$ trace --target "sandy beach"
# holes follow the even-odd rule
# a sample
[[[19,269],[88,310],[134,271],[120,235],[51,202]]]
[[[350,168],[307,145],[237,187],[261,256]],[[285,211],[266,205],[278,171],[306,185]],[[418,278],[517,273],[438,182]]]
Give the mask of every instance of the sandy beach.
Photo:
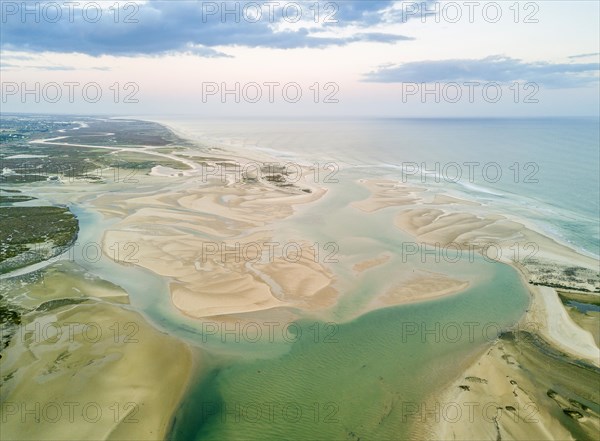
[[[367,270],[378,266],[388,262],[391,256],[387,254],[383,254],[379,256],[372,259],[365,260],[358,263],[353,266],[353,270],[357,273],[361,273]]]
[[[600,351],[591,332],[583,329],[573,321],[567,312],[554,289],[546,286],[534,286],[530,288],[533,294],[532,303],[524,319],[525,321],[538,324],[538,333],[554,346],[575,358],[583,360],[600,367]]]
[[[436,439],[495,440],[513,440],[570,439],[593,437],[600,429],[599,415],[580,401],[598,402],[597,392],[600,352],[597,343],[600,332],[596,322],[586,330],[573,321],[552,286],[566,287],[583,298],[599,298],[598,261],[533,230],[531,226],[507,218],[503,215],[478,211],[479,204],[461,200],[451,196],[437,194],[432,198],[411,187],[402,188],[399,183],[376,181],[362,184],[371,190],[371,197],[354,205],[365,212],[387,207],[396,207],[400,210],[395,217],[396,226],[413,237],[416,243],[450,249],[471,250],[486,253],[489,260],[510,264],[519,270],[530,291],[530,306],[518,325],[522,332],[502,337],[467,367],[463,375],[427,403],[427,408],[460,410],[462,414],[444,417],[444,413],[424,436]],[[442,278],[440,288],[431,275],[413,283],[405,283],[398,288],[399,292],[409,292],[414,284],[430,294],[402,297],[422,300],[454,292],[451,282]],[[562,384],[562,395],[550,388],[556,384]],[[587,383],[575,380],[578,375],[590,378]],[[487,414],[483,408],[493,409]]]
[[[246,320],[275,313],[295,320],[301,312],[324,318],[342,300],[336,272],[310,238],[295,232],[283,238],[278,225],[327,195],[327,189],[310,180],[308,171],[295,182],[281,170],[255,168],[259,175],[207,174],[205,170],[259,164],[265,157],[239,157],[222,149],[214,152],[152,147],[128,148],[99,146],[131,158],[150,156],[181,164],[181,169],[157,165],[138,177],[137,185],[114,185],[115,191],[90,191],[77,195],[87,184],[80,182],[67,183],[56,201],[76,199],[111,222],[101,234],[101,246],[106,258],[112,258],[111,251],[128,244],[132,251],[118,260],[119,265],[142,267],[166,279],[172,305],[186,318],[226,322]],[[558,414],[551,407],[563,398],[540,394],[549,379],[537,379],[548,351],[560,351],[550,361],[574,374],[580,369],[594,382],[594,366],[600,366],[597,334],[578,325],[565,310],[554,288],[567,288],[592,296],[598,288],[597,261],[537,232],[532,225],[508,217],[472,201],[389,180],[359,180],[370,193],[366,199],[351,202],[349,207],[369,217],[391,210],[391,228],[412,238],[415,244],[459,248],[485,254],[489,260],[511,265],[519,270],[532,295],[530,306],[520,323],[537,323],[532,343],[512,342],[506,335],[476,356],[457,381],[431,399],[487,402],[495,399],[512,417],[490,422],[484,416],[475,421],[440,421],[427,436],[449,439],[526,439],[573,438],[573,433],[587,433],[597,426],[597,415],[583,406],[575,428],[569,426],[569,412]],[[134,326],[141,342],[132,345],[106,331],[94,344],[78,338],[46,344],[29,338],[14,339],[3,355],[3,372],[11,373],[3,388],[3,402],[32,402],[37,385],[44,384],[56,399],[69,403],[71,382],[76,385],[78,401],[90,400],[108,408],[113,401],[123,405],[116,418],[106,410],[93,428],[86,421],[73,425],[72,433],[64,434],[59,424],[21,425],[17,406],[5,432],[20,438],[119,439],[163,438],[192,375],[203,367],[186,344],[153,328],[141,315],[128,308],[128,294],[119,287],[58,264],[47,267],[44,284],[35,284],[17,300],[34,309],[43,301],[75,297],[79,302],[30,315],[26,326],[39,326],[52,319],[64,333],[71,321],[82,323],[93,321],[101,328],[110,329],[111,324]],[[465,292],[474,282],[465,277],[421,269],[391,271],[361,306],[345,316],[353,318],[378,309],[435,300]],[[355,281],[395,262],[395,251],[350,256],[348,272]],[[539,422],[531,425],[522,415],[514,417],[515,409],[528,409],[532,401],[539,404]],[[575,401],[590,391],[569,381],[566,387]],[[128,424],[133,412],[144,424]],[[50,144],[61,140],[38,141]],[[525,358],[519,351],[530,352]]]
[[[156,330],[138,313],[123,307],[128,304],[127,293],[115,285],[96,279],[69,264],[60,263],[49,267],[43,282],[20,294],[23,305],[38,308],[25,316],[25,320],[12,337],[10,345],[2,352],[2,402],[3,408],[2,439],[74,440],[89,439],[124,440],[161,439],[166,436],[172,414],[179,403],[192,373],[192,352],[186,344]]]
[[[559,354],[541,352],[533,335],[522,333],[500,339],[489,348],[443,393],[428,402],[429,409],[436,405],[450,409],[432,428],[430,435],[433,439],[490,440],[556,440],[593,439],[600,427],[599,414],[583,403],[598,402],[597,371],[573,364]]]

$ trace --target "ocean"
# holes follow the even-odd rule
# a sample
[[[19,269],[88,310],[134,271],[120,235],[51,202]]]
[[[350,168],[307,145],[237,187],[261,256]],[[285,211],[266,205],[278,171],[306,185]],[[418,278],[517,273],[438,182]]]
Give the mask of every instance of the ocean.
[[[467,258],[452,263],[423,261],[417,257],[401,260],[398,251],[411,238],[394,226],[395,206],[367,214],[350,205],[369,196],[359,179],[391,179],[480,203],[484,209],[519,221],[590,256],[599,256],[599,127],[594,119],[416,119],[322,120],[202,120],[165,118],[160,120],[205,148],[229,150],[246,157],[267,156],[282,164],[304,163],[320,170],[314,180],[329,189],[326,195],[315,203],[298,208],[294,216],[276,224],[276,235],[286,239],[309,239],[322,243],[336,242],[340,264],[330,264],[341,300],[323,316],[306,315],[304,329],[326,329],[328,323],[336,323],[337,339],[330,344],[305,338],[291,344],[280,342],[278,350],[264,355],[259,345],[243,344],[239,356],[209,357],[212,367],[191,387],[177,415],[172,431],[173,439],[280,439],[284,438],[325,439],[356,439],[368,436],[379,439],[421,439],[429,435],[427,415],[413,410],[435,405],[436,394],[462,372],[475,355],[494,339],[497,331],[513,327],[528,307],[529,295],[520,275],[508,265]],[[397,274],[409,276],[416,270],[436,272],[472,282],[463,293],[435,300],[363,313],[373,295],[385,289]],[[350,269],[354,263],[388,252],[393,258],[357,278]],[[466,338],[468,323],[476,323],[474,338]]]
[[[204,332],[215,319],[200,320],[185,316],[172,305],[167,279],[140,267],[123,266],[106,258],[94,263],[79,257],[76,263],[127,290],[132,308],[142,313],[156,327],[197,347],[199,371],[175,415],[169,440],[266,439],[431,439],[428,431],[445,407],[439,396],[503,330],[514,329],[530,303],[527,287],[516,269],[469,254],[456,261],[433,261],[420,255],[404,256],[400,250],[413,239],[393,224],[400,207],[389,207],[371,213],[358,210],[352,203],[366,199],[370,193],[359,181],[366,179],[388,179],[481,203],[468,211],[499,214],[522,222],[588,255],[599,256],[599,128],[594,119],[547,119],[525,120],[493,119],[243,120],[206,120],[162,118],[162,122],[196,143],[199,157],[231,152],[242,157],[268,159],[280,165],[313,165],[311,180],[329,190],[319,201],[297,207],[295,215],[269,226],[276,240],[317,242],[324,252],[324,244],[335,244],[335,260],[325,266],[333,273],[339,301],[325,311],[269,310],[247,316],[260,322],[278,322],[276,339],[255,341],[243,332],[241,342]],[[371,300],[394,285],[415,275],[432,272],[471,282],[462,293],[427,301],[372,310]],[[71,207],[80,220],[80,242],[100,242],[103,230],[113,223],[83,204]],[[357,276],[352,266],[383,254],[390,256],[387,261]]]
[[[331,161],[339,168],[335,175],[346,173],[352,178],[382,178],[418,183],[496,207],[498,212],[512,215],[535,223],[541,231],[586,254],[596,257],[600,256],[600,176],[600,126],[596,118],[496,119],[365,119],[335,120],[331,119],[289,120],[284,119],[204,120],[164,118],[164,122],[207,144],[233,147],[240,153],[266,153],[279,159],[282,163],[302,161],[307,164],[319,164],[321,168]],[[331,168],[322,170],[324,176]]]

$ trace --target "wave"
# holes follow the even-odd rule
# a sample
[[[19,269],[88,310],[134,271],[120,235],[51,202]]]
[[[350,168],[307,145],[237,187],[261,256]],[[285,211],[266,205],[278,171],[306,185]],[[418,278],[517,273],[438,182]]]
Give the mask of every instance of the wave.
[[[485,187],[472,183],[458,182],[458,184],[462,186],[471,191],[473,191],[490,195],[492,195],[500,197],[506,197],[506,195],[502,193],[497,192]]]

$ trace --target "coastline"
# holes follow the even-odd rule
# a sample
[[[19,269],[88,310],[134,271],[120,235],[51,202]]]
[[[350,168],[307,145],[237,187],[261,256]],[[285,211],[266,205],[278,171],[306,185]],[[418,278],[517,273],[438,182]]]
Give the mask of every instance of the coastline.
[[[445,389],[427,400],[428,405],[462,410],[461,414],[443,414],[432,428],[431,439],[493,440],[517,440],[592,439],[597,431],[600,420],[597,410],[589,406],[598,400],[597,386],[599,372],[596,367],[574,364],[568,356],[555,351],[542,340],[525,331],[505,334],[494,342]]]
[[[518,323],[515,333],[546,342],[526,347],[534,361],[524,360],[524,371],[544,373],[542,365],[534,366],[536,355],[544,344],[563,352],[559,359],[573,375],[578,366],[572,367],[573,359],[589,363],[592,379],[585,393],[592,393],[599,384],[600,350],[595,342],[598,338],[574,323],[559,299],[555,289],[544,284],[555,284],[563,288],[573,288],[590,298],[599,298],[598,281],[585,280],[588,275],[598,280],[598,261],[546,236],[533,231],[531,223],[509,219],[499,215],[467,211],[468,206],[478,207],[473,201],[463,201],[436,193],[432,202],[426,202],[424,193],[415,188],[392,181],[379,180],[363,183],[370,191],[369,199],[355,203],[355,207],[368,212],[390,207],[405,208],[396,215],[396,226],[424,244],[441,249],[446,247],[487,252],[486,246],[493,245],[503,253],[491,259],[515,268],[529,293],[529,306]],[[511,359],[519,358],[518,346],[511,347],[515,351],[510,355],[505,351],[506,341],[501,337],[486,348],[464,372],[444,390],[429,399],[428,407],[437,409],[436,423],[429,436],[439,439],[571,439],[581,433],[591,433],[600,426],[599,415],[581,404],[577,409],[564,404],[562,416],[567,415],[570,420],[560,419],[551,408],[556,404],[538,396],[534,398],[537,418],[534,423],[523,416],[523,409],[531,408],[533,395],[539,388],[533,372],[531,378],[509,366],[519,364]],[[464,414],[470,404],[491,404],[499,409],[498,401],[505,402],[498,414],[512,414],[501,421],[499,417],[490,418],[480,414],[474,419]],[[535,260],[514,253],[513,244],[535,244]],[[442,408],[456,405],[464,413],[457,417],[445,417]],[[552,279],[539,279],[546,268],[570,275]],[[574,428],[569,425],[574,418],[581,425]],[[516,384],[525,384],[528,391]],[[571,403],[578,403],[573,397]]]
[[[534,225],[524,220],[501,216],[492,216],[473,222],[465,215],[451,228],[441,236],[428,237],[411,228],[411,219],[397,221],[397,226],[429,244],[439,241],[443,244],[453,243],[458,239],[481,249],[482,238],[497,240],[503,251],[510,251],[510,241],[516,238],[527,243],[532,242],[539,246],[539,259],[555,262],[560,265],[570,265],[575,261],[584,267],[595,268],[596,258],[578,253],[567,244],[548,236],[534,232]],[[534,286],[531,282],[534,275],[520,262],[505,257],[498,260],[517,269],[530,294],[530,306],[518,324],[523,325],[533,322],[540,324],[535,332],[572,357],[581,358],[596,365],[600,365],[599,352],[592,336],[570,321],[561,302],[544,303],[544,296],[557,295],[553,288]],[[354,207],[368,213],[385,208],[412,205],[420,208],[427,206],[417,193],[426,189],[404,186],[380,180],[363,183],[371,193],[370,199],[353,202]],[[542,418],[543,423],[534,430],[527,426],[525,430],[520,426],[502,425],[503,435],[516,438],[531,435],[550,439],[559,432],[566,436],[570,433],[547,412]],[[465,422],[457,432],[465,436],[469,433],[493,439],[500,433],[500,426],[496,425],[496,430],[490,430],[487,424],[474,425],[470,422]],[[437,295],[426,288],[430,295],[404,296],[404,301],[389,304],[404,304],[413,301],[425,301],[453,294],[466,288],[468,284],[455,289],[441,289]],[[495,379],[499,381],[501,373],[505,373],[501,365],[494,361],[492,365],[483,361],[494,351],[495,343],[465,371],[465,375],[483,365],[495,369]],[[436,193],[431,204],[470,207],[478,207],[478,203]],[[360,273],[386,262],[385,257],[376,257],[355,265],[355,272]],[[450,434],[448,425],[440,424],[439,429],[443,439]],[[562,337],[557,328],[563,331],[569,329],[568,335],[571,339]],[[527,262],[530,268],[536,269],[535,263]],[[385,307],[386,302],[381,303],[381,297],[377,306]],[[460,385],[453,384],[448,391]],[[449,211],[437,213],[447,215]],[[477,230],[484,230],[478,236]],[[466,224],[461,227],[464,218]]]
[[[228,163],[248,164],[260,160],[249,155],[243,157],[210,150],[179,158],[179,153],[158,155],[190,165],[191,171],[181,174],[151,174],[142,178],[151,188],[127,188],[116,194],[104,193],[85,203],[105,216],[119,219],[102,233],[102,248],[105,253],[119,243],[134,243],[138,246],[135,263],[118,263],[143,267],[169,280],[170,300],[182,315],[197,319],[227,320],[227,315],[253,313],[280,307],[299,309],[306,313],[326,311],[338,302],[340,294],[336,288],[336,275],[315,258],[307,237],[292,237],[302,252],[302,259],[292,262],[280,256],[254,261],[256,254],[245,255],[245,261],[228,260],[222,249],[246,248],[251,244],[273,242],[276,238],[276,222],[290,218],[298,209],[321,199],[328,190],[305,180],[295,187],[286,187],[285,177],[244,182],[216,177],[206,178],[198,173],[202,168]],[[549,238],[536,233],[526,224],[503,217],[479,217],[480,213],[462,213],[438,229],[435,224],[438,219],[455,211],[477,207],[477,203],[437,194],[432,202],[426,202],[418,194],[423,188],[406,188],[396,182],[379,180],[370,182],[371,200],[355,201],[351,206],[366,213],[395,207],[404,210],[396,216],[396,226],[424,243],[450,243],[455,241],[480,247],[491,239],[501,244],[501,249],[508,252],[512,240],[536,241],[546,246],[540,256],[570,264],[578,253]],[[376,296],[362,313],[371,310],[447,297],[467,289],[469,282],[434,273],[421,274],[413,279],[405,279]],[[541,334],[573,356],[590,355],[587,351],[575,351],[568,341],[554,338],[558,335],[549,328],[569,317],[556,313],[562,305],[554,303],[545,309],[539,299],[547,291],[529,284],[532,276],[524,266],[505,258],[501,261],[517,269],[530,293],[530,309],[522,319],[542,323]],[[181,368],[187,372],[181,391],[160,403],[173,415],[183,399],[195,372],[200,368],[200,360],[185,354],[185,344],[170,336],[169,342],[178,347],[177,354],[186,360]],[[387,262],[387,258],[379,256],[358,263],[353,270],[359,275]],[[483,365],[498,371],[497,381],[505,373],[501,364],[482,361],[488,350],[464,375]],[[136,431],[115,425],[106,437],[127,438]],[[162,420],[153,430],[166,434],[173,423]],[[517,238],[513,233],[522,227],[533,232]],[[493,437],[497,434],[485,424],[485,431],[477,434]],[[428,205],[452,206],[451,210],[438,210]],[[589,266],[592,259],[584,256],[578,262]],[[144,149],[130,149],[132,154],[145,154]],[[161,333],[146,323],[154,332],[147,332],[158,337]],[[164,184],[168,180],[173,184],[166,193]],[[492,351],[503,363],[502,354]],[[548,311],[554,312],[551,318],[545,319]],[[271,178],[280,173],[271,172],[267,175]],[[460,386],[464,383],[451,385],[449,390]],[[461,430],[471,430],[468,423]],[[164,379],[156,372],[157,381]],[[506,431],[519,434],[514,428]],[[163,125],[176,134],[172,127]]]

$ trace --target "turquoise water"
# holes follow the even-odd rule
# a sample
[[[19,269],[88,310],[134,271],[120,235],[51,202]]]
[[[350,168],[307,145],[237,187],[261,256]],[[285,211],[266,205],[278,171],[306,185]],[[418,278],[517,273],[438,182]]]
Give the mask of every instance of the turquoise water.
[[[76,257],[76,262],[105,279],[121,285],[129,292],[132,307],[145,314],[154,325],[201,348],[201,374],[191,386],[174,419],[170,440],[225,439],[339,439],[354,435],[369,439],[420,438],[423,427],[407,416],[408,406],[419,405],[441,389],[464,369],[468,359],[479,348],[493,340],[497,333],[515,325],[528,303],[527,292],[515,271],[506,265],[478,261],[452,267],[447,270],[487,273],[469,289],[458,295],[424,303],[376,310],[348,321],[336,320],[327,323],[308,317],[294,321],[291,338],[255,342],[229,338],[224,342],[217,337],[202,338],[202,321],[182,317],[172,306],[164,280],[143,269],[121,266],[107,258],[93,263]],[[344,293],[346,297],[331,316],[345,318],[361,304],[356,298],[371,299],[387,273],[397,271],[393,260]],[[81,223],[80,243],[98,242],[97,233],[111,224],[98,215],[80,206],[72,206]],[[347,231],[353,234],[365,228],[372,233],[375,243],[384,243],[392,252],[401,238],[384,241],[395,230],[369,229],[369,216],[365,214],[365,220]],[[385,212],[373,218],[382,225],[389,220]],[[277,315],[266,314],[272,321]]]
[[[271,359],[241,361],[216,367],[194,385],[176,416],[172,440],[189,440],[258,439],[265,440],[296,439],[353,439],[353,434],[362,439],[414,439],[422,428],[414,425],[407,412],[413,402],[420,406],[431,394],[442,388],[465,368],[465,361],[475,348],[493,340],[499,330],[515,325],[526,305],[529,297],[512,268],[497,264],[494,276],[486,283],[456,296],[436,301],[378,310],[362,316],[350,322],[341,324],[330,340],[320,338],[316,342],[312,333],[292,344],[287,354]],[[299,326],[305,330],[316,324],[311,321]]]
[[[274,339],[230,339],[206,331],[212,320],[187,319],[173,307],[168,291],[169,280],[137,267],[124,267],[106,258],[94,263],[79,258],[76,263],[129,291],[132,308],[143,313],[154,326],[199,348],[201,368],[173,420],[172,440],[274,439],[423,439],[425,427],[406,417],[406,406],[425,403],[446,387],[501,330],[510,328],[520,319],[528,304],[528,293],[516,271],[505,265],[467,257],[455,262],[422,261],[419,255],[401,258],[402,244],[412,239],[393,225],[397,206],[365,214],[350,205],[370,194],[357,180],[372,178],[404,180],[402,164],[426,162],[431,169],[435,163],[498,162],[505,176],[513,164],[537,163],[536,183],[515,182],[514,176],[492,183],[475,175],[474,182],[436,182],[430,174],[425,184],[415,175],[408,181],[478,201],[501,212],[529,219],[575,247],[594,253],[600,239],[597,230],[598,191],[597,130],[588,120],[374,120],[370,121],[180,121],[173,123],[209,146],[224,146],[242,155],[267,154],[284,162],[318,163],[320,170],[330,161],[340,165],[334,182],[323,183],[329,191],[321,200],[298,208],[296,215],[273,225],[277,241],[335,242],[339,247],[335,263],[325,265],[335,276],[339,300],[332,308],[316,313],[279,309],[239,316],[240,320],[275,321],[288,326],[292,334],[277,332]],[[432,271],[470,282],[469,288],[460,294],[421,303],[368,311],[371,300],[390,286],[412,275],[415,270]],[[101,232],[111,224],[83,204],[72,207],[81,222],[80,243],[99,242]],[[387,262],[358,276],[351,269],[355,263],[384,254],[391,256]],[[573,195],[574,174],[586,183]],[[149,185],[136,191],[159,192],[160,188]]]
[[[474,182],[436,182],[430,174],[424,184],[416,175],[408,181],[477,200],[497,211],[533,221],[546,231],[591,254],[598,254],[598,127],[593,120],[405,120],[302,121],[230,121],[181,121],[171,122],[208,146],[225,146],[242,155],[267,154],[284,162],[316,163],[323,172],[327,161],[340,165],[334,182],[324,183],[329,192],[318,202],[297,208],[296,215],[273,225],[278,240],[337,243],[336,263],[325,265],[335,276],[339,300],[332,308],[319,312],[287,311],[283,308],[238,316],[240,320],[274,321],[287,326],[291,333],[276,332],[274,340],[226,339],[221,333],[206,332],[212,321],[187,318],[174,308],[168,290],[169,280],[138,267],[124,266],[105,258],[93,263],[78,255],[76,262],[100,277],[123,287],[130,294],[131,308],[144,314],[154,326],[199,348],[200,369],[173,420],[170,438],[177,440],[270,439],[426,439],[425,426],[405,417],[407,406],[427,402],[448,385],[499,332],[516,324],[528,305],[528,292],[516,271],[506,265],[465,257],[456,262],[422,261],[419,255],[401,258],[402,245],[412,239],[393,225],[397,206],[365,214],[350,205],[370,194],[357,180],[368,178],[403,179],[402,164],[426,162],[431,169],[435,163],[498,162],[506,178],[493,183],[475,174]],[[421,303],[369,311],[369,302],[393,284],[410,276],[416,270],[433,271],[471,282],[463,293]],[[84,204],[71,206],[80,221],[79,243],[100,243],[102,232],[112,224]],[[535,183],[515,182],[513,164],[536,163]],[[353,264],[383,254],[391,256],[387,262],[358,276],[352,270]],[[158,181],[136,188],[136,192],[154,193],[171,184]],[[180,188],[196,184],[178,181]]]
[[[510,213],[534,221],[546,232],[592,255],[600,256],[600,176],[600,125],[596,118],[550,118],[546,119],[375,119],[335,120],[319,119],[300,121],[282,120],[198,120],[184,119],[164,121],[209,144],[234,145],[239,151],[264,152],[279,158],[282,162],[301,160],[309,164],[334,161],[344,170],[354,169],[356,177],[381,177],[419,182],[423,175],[427,185],[466,195]],[[408,163],[418,163],[417,174],[403,173],[402,167]],[[440,182],[436,183],[434,174],[421,174],[422,170],[434,170],[439,162]],[[449,163],[459,163],[462,177],[456,182],[457,175]],[[489,163],[497,163],[502,174],[496,183],[495,167]],[[473,174],[470,180],[468,162],[480,163],[472,166]],[[482,168],[488,165],[485,176]]]
[[[421,260],[421,256],[399,257],[403,242],[412,240],[393,225],[398,208],[385,208],[374,213],[363,213],[350,205],[370,194],[357,180],[379,178],[402,180],[403,162],[498,162],[505,174],[516,161],[521,165],[537,161],[536,183],[524,183],[521,177],[491,183],[476,177],[473,182],[436,183],[430,178],[423,185],[480,201],[502,213],[510,213],[538,223],[564,241],[592,253],[598,245],[596,189],[598,163],[593,146],[599,135],[587,121],[520,121],[500,120],[238,121],[165,121],[208,147],[227,147],[242,155],[266,154],[283,162],[325,165],[329,160],[339,165],[335,183],[323,183],[328,192],[320,201],[297,209],[296,215],[276,224],[276,239],[334,242],[339,246],[338,262],[326,266],[335,274],[340,300],[334,307],[316,316],[305,313],[296,323],[305,336],[294,342],[279,342],[273,356],[262,356],[263,346],[244,341],[237,344],[241,357],[214,359],[190,389],[176,416],[172,432],[173,439],[377,439],[422,438],[424,427],[404,418],[405,405],[429,400],[464,370],[470,358],[496,335],[496,331],[516,324],[528,305],[528,293],[516,271],[505,265],[466,257],[454,263]],[[472,283],[464,293],[432,301],[377,310],[364,314],[370,301],[400,276],[410,276],[416,269],[443,273]],[[389,261],[358,276],[351,270],[354,263],[383,254],[392,256]],[[581,179],[590,179],[574,199],[565,186],[574,180],[560,171],[565,168],[578,169]],[[335,323],[335,343],[314,342],[312,329],[327,330],[328,321]],[[576,147],[582,156],[576,161],[567,152]],[[479,327],[471,337],[466,324],[473,322]],[[411,177],[408,182],[421,183],[419,178]],[[488,336],[482,335],[482,328],[487,326]]]

